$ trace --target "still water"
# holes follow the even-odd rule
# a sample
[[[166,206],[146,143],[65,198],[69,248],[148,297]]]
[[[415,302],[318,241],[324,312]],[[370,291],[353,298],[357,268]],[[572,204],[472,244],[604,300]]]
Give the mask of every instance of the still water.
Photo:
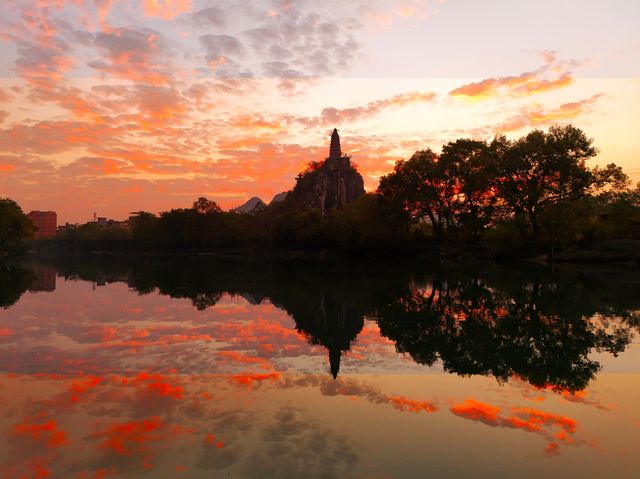
[[[97,478],[120,477],[199,478],[501,478],[636,478],[640,464],[640,273],[625,271],[570,271],[528,266],[434,266],[375,262],[354,264],[301,261],[261,262],[230,260],[167,260],[98,257],[74,261],[35,261],[0,265],[0,478]]]

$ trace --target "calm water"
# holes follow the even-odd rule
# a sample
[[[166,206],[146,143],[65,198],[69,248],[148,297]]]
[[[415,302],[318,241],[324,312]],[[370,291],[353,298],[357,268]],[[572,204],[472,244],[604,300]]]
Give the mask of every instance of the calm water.
[[[167,261],[99,258],[74,262],[0,263],[0,478],[182,477],[187,478],[498,478],[637,477],[640,460],[640,273],[627,272],[569,272],[530,267],[451,267],[438,270],[414,263],[326,264],[314,262]]]

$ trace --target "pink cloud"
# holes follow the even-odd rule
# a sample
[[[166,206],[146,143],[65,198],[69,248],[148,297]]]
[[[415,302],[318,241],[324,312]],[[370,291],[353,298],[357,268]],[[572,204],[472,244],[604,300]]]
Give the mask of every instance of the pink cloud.
[[[580,101],[561,104],[559,107],[547,109],[539,105],[532,105],[523,108],[520,113],[509,118],[498,125],[497,130],[501,132],[506,132],[519,130],[525,128],[546,126],[553,123],[572,120],[590,112],[597,101],[604,94],[596,94],[589,98]]]
[[[181,14],[191,11],[192,5],[192,0],[142,0],[142,5],[145,16],[160,18],[164,20],[170,20]]]
[[[546,51],[542,53],[545,65],[533,71],[523,73],[517,76],[506,76],[494,78],[489,78],[476,82],[469,83],[454,89],[448,94],[453,97],[462,97],[474,100],[482,100],[502,95],[511,96],[528,96],[565,87],[572,84],[574,80],[570,72],[566,69],[568,65],[557,60],[554,53]],[[556,72],[560,71],[559,76],[548,78],[549,72]]]
[[[100,60],[90,62],[89,66],[105,74],[148,85],[157,86],[165,85],[171,82],[173,76],[167,62],[170,53],[165,44],[166,42],[159,32],[121,28],[114,28],[107,32],[98,33],[95,42],[97,47],[106,57],[106,61]]]

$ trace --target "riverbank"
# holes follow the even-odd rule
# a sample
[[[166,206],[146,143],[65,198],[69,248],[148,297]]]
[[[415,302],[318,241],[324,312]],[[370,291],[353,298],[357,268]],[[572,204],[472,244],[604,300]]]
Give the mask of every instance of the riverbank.
[[[142,249],[133,242],[93,245],[89,243],[81,244],[64,242],[59,240],[39,240],[28,243],[28,254],[52,257],[74,255],[106,255],[152,257],[195,257],[277,259],[337,259],[348,258],[377,259],[386,258],[419,259],[424,261],[439,262],[447,262],[484,263],[489,262],[506,263],[522,261],[529,261],[539,263],[567,263],[601,265],[614,264],[633,266],[640,266],[640,240],[609,240],[578,247],[558,249],[551,256],[548,247],[532,244],[510,245],[495,243],[442,245],[438,244],[425,244],[395,249],[340,249],[336,248],[300,249],[279,249],[250,247],[218,249],[184,248]]]

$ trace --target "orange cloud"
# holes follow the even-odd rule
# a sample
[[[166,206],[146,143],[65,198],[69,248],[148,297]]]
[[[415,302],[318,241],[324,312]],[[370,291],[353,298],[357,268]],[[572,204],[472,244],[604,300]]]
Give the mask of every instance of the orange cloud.
[[[143,338],[137,337],[116,341],[107,341],[93,347],[106,348],[117,348],[138,349],[148,347],[166,346],[178,343],[181,343],[193,341],[211,341],[214,339],[208,334],[203,334],[194,333],[190,334],[176,334],[162,335],[154,339],[152,338]]]
[[[18,44],[18,57],[15,63],[15,67],[18,74],[32,84],[36,84],[41,79],[49,79],[57,81],[61,81],[64,73],[72,69],[75,63],[74,58],[68,54],[66,43],[59,39],[53,39],[51,46],[44,46],[22,42]]]
[[[500,408],[471,399],[466,399],[463,404],[455,405],[451,408],[451,412],[456,415],[464,418],[482,422],[486,424],[494,426],[498,424]]]
[[[162,432],[166,427],[159,417],[155,416],[147,419],[114,424],[99,432],[94,433],[94,437],[105,437],[104,441],[98,447],[107,449],[120,455],[132,455],[137,454],[146,450],[146,443],[154,441],[160,441],[163,437]]]
[[[205,437],[205,443],[209,445],[214,446],[219,449],[223,447],[224,443],[221,441],[216,441],[215,435],[210,433],[207,433]]]
[[[252,356],[248,356],[238,351],[220,351],[216,354],[225,360],[249,364],[258,364],[261,368],[265,369],[269,369],[270,365],[266,359],[259,357]]]
[[[156,32],[141,31],[125,28],[114,28],[107,32],[98,33],[95,42],[96,46],[106,55],[108,62],[102,60],[90,62],[89,66],[103,73],[147,85],[160,86],[167,84],[172,80],[171,68],[165,63],[170,55],[168,50],[165,46],[166,41]]]
[[[389,98],[372,101],[363,106],[350,108],[340,109],[331,107],[323,109],[319,117],[309,118],[302,117],[295,120],[307,126],[330,125],[334,125],[346,122],[351,122],[371,117],[380,114],[383,110],[394,107],[403,107],[408,105],[434,101],[437,94],[430,92],[413,92],[402,93]]]
[[[524,407],[526,408],[513,408],[512,411],[517,417],[524,421],[531,430],[539,430],[546,425],[554,425],[559,427],[567,433],[575,433],[577,425],[577,422],[573,419],[535,409]]]
[[[450,411],[455,415],[467,419],[480,422],[493,427],[501,427],[517,429],[538,434],[547,440],[548,444],[543,452],[548,455],[557,455],[560,444],[569,445],[577,443],[573,437],[578,425],[577,421],[567,417],[527,407],[517,408],[511,408],[511,415],[503,415],[500,408],[471,399],[466,399],[463,403],[452,406]]]
[[[275,372],[270,373],[256,374],[242,374],[234,375],[230,376],[230,380],[240,384],[247,385],[248,387],[252,387],[257,384],[261,384],[262,382],[267,380],[272,381],[276,381],[281,377],[281,373]]]
[[[143,386],[145,390],[161,397],[170,397],[174,399],[182,399],[184,391],[182,387],[180,386],[170,384],[165,375],[157,374],[139,373],[133,380],[128,382],[130,384]]]
[[[579,403],[587,405],[591,405],[601,410],[608,411],[610,408],[600,403],[594,396],[593,391],[581,390],[583,391],[572,391],[564,387],[551,384],[539,387],[530,384],[518,376],[512,378],[511,384],[517,386],[524,397],[536,402],[541,402],[545,400],[547,392],[557,395],[567,402]]]
[[[424,401],[418,401],[406,398],[402,396],[390,396],[389,401],[392,406],[401,411],[407,411],[417,413],[422,412],[431,413],[435,412],[439,409],[432,403]]]
[[[547,79],[532,80],[517,87],[513,90],[514,94],[529,95],[541,93],[545,91],[561,88],[570,85],[574,81],[573,77],[568,73],[565,73],[557,78],[549,80]]]
[[[98,386],[104,379],[100,377],[91,376],[78,380],[74,380],[68,388],[68,390],[72,402],[78,402],[85,392]]]
[[[270,121],[266,120],[260,115],[241,115],[233,117],[230,121],[230,125],[234,128],[245,130],[268,130],[281,131],[285,129],[279,121]]]
[[[48,448],[55,448],[69,444],[66,432],[58,429],[56,421],[51,420],[44,423],[28,423],[26,422],[16,425],[13,430],[13,434],[18,437],[27,437],[35,441],[42,443]]]
[[[164,20],[170,20],[181,14],[191,11],[192,4],[192,0],[141,0],[145,16],[160,18]]]
[[[489,78],[476,82],[466,84],[451,91],[449,95],[453,97],[463,97],[474,100],[482,100],[504,94],[511,96],[527,96],[565,87],[574,82],[573,78],[569,72],[565,71],[558,77],[549,79],[544,77],[548,70],[561,68],[554,57],[556,56],[544,55],[545,65],[537,70],[523,73],[517,76],[509,76],[494,78]]]
[[[499,125],[497,131],[504,132],[514,131],[529,127],[541,127],[555,122],[572,120],[591,111],[592,107],[603,94],[597,94],[587,99],[576,102],[565,103],[556,108],[546,110],[539,105],[532,106],[523,108],[519,114],[508,119]]]
[[[350,379],[345,379],[339,378],[335,380],[324,377],[308,376],[295,382],[296,385],[303,386],[311,385],[315,386],[319,384],[321,393],[328,396],[334,396],[338,395],[345,396],[351,399],[359,397],[363,398],[370,402],[378,404],[387,404],[400,411],[418,413],[422,412],[431,413],[438,411],[437,406],[432,402],[412,399],[397,395],[391,395],[384,393],[374,385],[365,383]]]
[[[110,31],[110,26],[108,25],[107,18],[114,3],[120,0],[94,0],[94,4],[97,11],[98,17],[98,22],[103,31]]]

